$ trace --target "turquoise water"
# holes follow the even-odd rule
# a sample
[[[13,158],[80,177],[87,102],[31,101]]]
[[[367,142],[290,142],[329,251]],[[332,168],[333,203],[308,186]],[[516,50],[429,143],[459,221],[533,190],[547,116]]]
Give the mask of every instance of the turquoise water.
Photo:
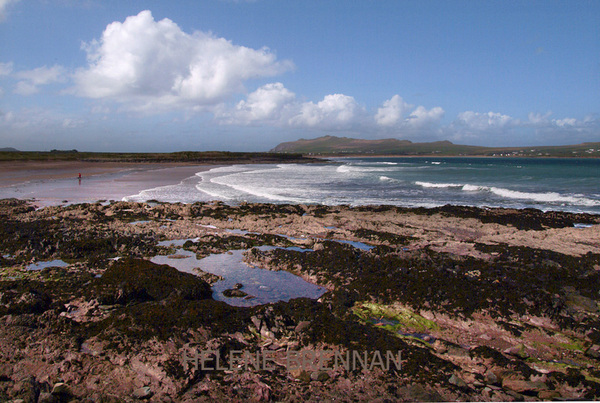
[[[503,158],[348,158],[334,160],[334,164],[238,165],[216,168],[196,174],[180,183],[146,190],[125,200],[150,200],[189,202],[219,200],[234,204],[244,201],[255,202],[368,205],[385,204],[412,207],[433,207],[447,204],[498,207],[523,208],[527,207],[548,210],[600,213],[600,159]]]

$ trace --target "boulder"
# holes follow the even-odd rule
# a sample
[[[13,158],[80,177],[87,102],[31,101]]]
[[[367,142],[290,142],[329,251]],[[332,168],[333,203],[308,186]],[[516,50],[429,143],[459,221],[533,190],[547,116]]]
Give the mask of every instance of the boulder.
[[[133,391],[132,396],[133,398],[138,399],[148,399],[153,396],[153,392],[152,392],[150,387],[146,386],[147,387],[142,387],[137,389]]]
[[[503,380],[502,385],[503,387],[511,390],[518,393],[529,392],[538,392],[548,390],[548,386],[544,382],[538,381],[532,381],[516,379],[512,379],[508,378]]]
[[[468,386],[466,382],[456,375],[454,374],[449,378],[448,382],[451,384],[456,386],[460,388],[467,388]]]
[[[529,355],[526,350],[524,345],[522,344],[518,344],[518,345],[505,349],[503,352],[510,355],[518,357],[522,359],[525,359],[529,357]]]
[[[125,304],[132,302],[159,301],[171,297],[187,300],[195,300],[208,299],[212,297],[212,291],[209,284],[192,274],[179,272],[176,268],[166,265],[158,265],[146,260],[129,258],[120,260],[108,268],[99,280],[97,286],[97,291],[99,295],[100,305]]]
[[[593,344],[585,351],[585,355],[588,357],[596,359],[600,359],[600,345],[594,344]]]
[[[54,385],[51,392],[52,395],[70,395],[71,393],[69,388],[67,384],[60,382]]]

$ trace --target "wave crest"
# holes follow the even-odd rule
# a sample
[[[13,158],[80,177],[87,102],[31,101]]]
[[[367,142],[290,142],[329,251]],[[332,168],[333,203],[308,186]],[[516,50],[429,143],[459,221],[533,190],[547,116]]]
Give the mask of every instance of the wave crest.
[[[562,195],[556,192],[546,192],[542,193],[518,191],[499,187],[475,185],[469,184],[445,183],[437,183],[416,181],[415,184],[425,188],[459,188],[463,191],[468,192],[488,192],[500,197],[508,199],[512,199],[529,200],[542,203],[579,205],[591,207],[594,206],[600,206],[600,200],[596,200],[581,196],[575,195]]]

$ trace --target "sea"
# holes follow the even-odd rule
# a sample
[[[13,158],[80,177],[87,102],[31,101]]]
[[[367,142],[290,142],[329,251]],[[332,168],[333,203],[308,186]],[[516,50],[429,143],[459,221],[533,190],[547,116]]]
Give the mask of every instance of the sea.
[[[198,201],[219,200],[233,205],[245,202],[340,205],[392,205],[408,207],[433,207],[451,204],[483,207],[534,208],[546,211],[551,210],[600,214],[600,159],[552,158],[464,158],[379,157],[375,158],[338,158],[315,164],[287,164],[273,165],[261,164],[218,167],[198,173],[176,184],[149,189],[123,199],[129,201],[145,201],[152,200],[190,203]]]

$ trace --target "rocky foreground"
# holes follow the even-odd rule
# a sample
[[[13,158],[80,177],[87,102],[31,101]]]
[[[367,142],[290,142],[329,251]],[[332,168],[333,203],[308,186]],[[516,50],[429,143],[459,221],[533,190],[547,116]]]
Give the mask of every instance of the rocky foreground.
[[[505,401],[600,399],[600,216],[528,210],[484,209],[448,206],[434,209],[410,209],[382,206],[367,207],[248,204],[232,207],[219,203],[173,204],[112,202],[37,209],[26,201],[4,200],[0,204],[0,401],[48,402],[211,401],[433,401],[482,400]],[[209,283],[218,280],[204,272],[197,276],[149,262],[150,256],[174,254],[173,248],[158,245],[160,240],[190,238],[184,247],[201,257],[243,248],[248,262],[269,270],[287,270],[330,290],[317,301],[304,298],[241,309],[213,299]],[[69,264],[28,271],[29,264],[57,259]],[[337,358],[356,356],[366,365],[337,364]],[[243,283],[231,290],[231,298],[245,298]],[[400,366],[385,361],[387,352],[399,353]],[[373,246],[367,251],[341,241],[358,241]],[[264,251],[254,247],[262,244],[282,247]],[[309,250],[285,249],[293,244]]]

